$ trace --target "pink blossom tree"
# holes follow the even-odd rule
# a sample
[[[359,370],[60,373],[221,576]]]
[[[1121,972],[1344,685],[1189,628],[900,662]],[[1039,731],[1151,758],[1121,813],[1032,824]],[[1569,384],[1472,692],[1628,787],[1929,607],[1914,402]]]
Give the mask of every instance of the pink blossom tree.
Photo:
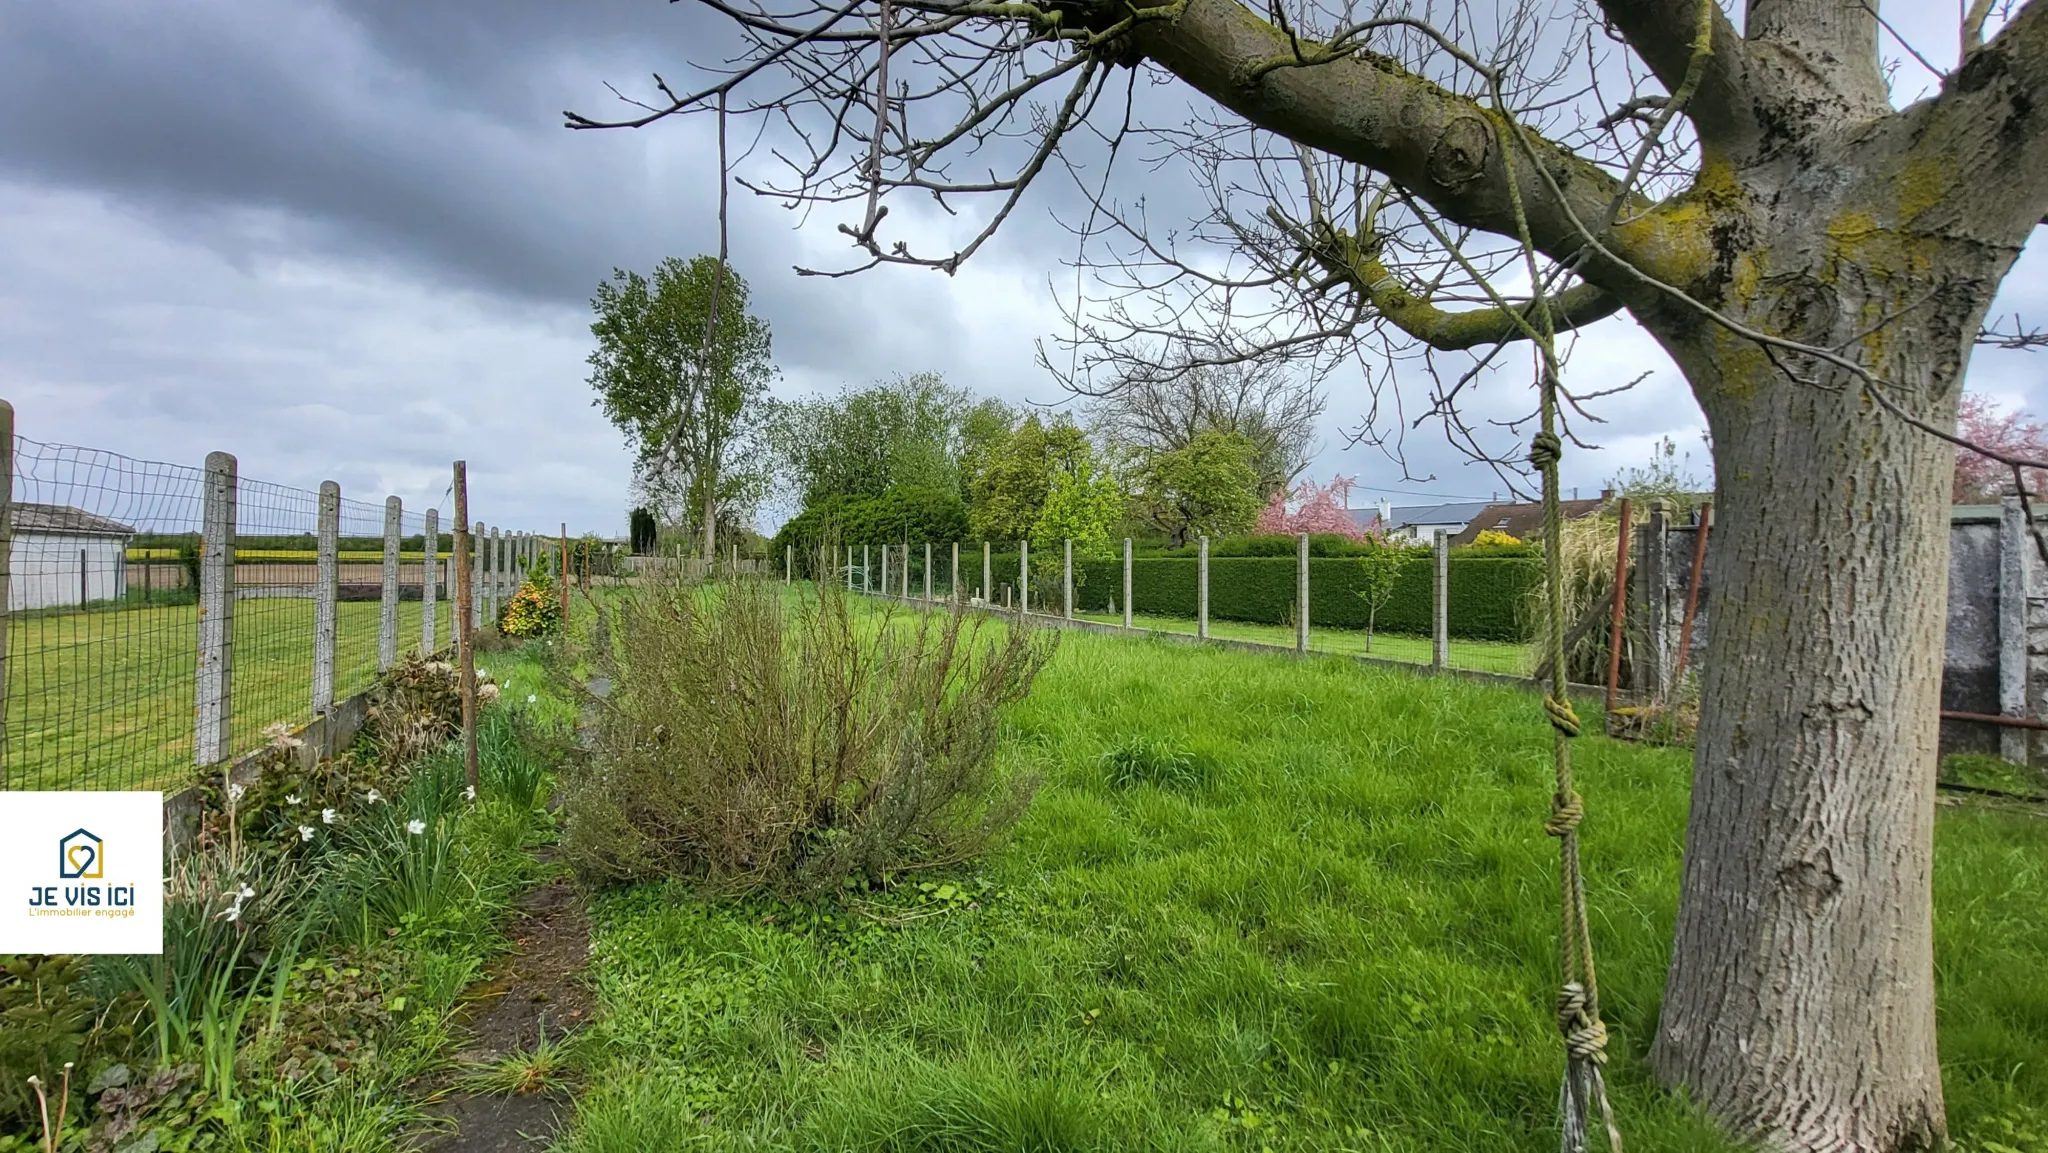
[[[2048,460],[2048,427],[2022,410],[2004,411],[1994,399],[1978,394],[1965,394],[1960,403],[1957,433],[1959,437],[2005,455]],[[1991,504],[2014,492],[2013,471],[2003,463],[1958,447],[1955,457],[1952,501],[1957,504]],[[2025,473],[2029,496],[2041,496],[2044,491],[2044,471],[2031,469]]]
[[[1258,518],[1255,530],[1262,534],[1335,534],[1359,541],[1370,539],[1372,534],[1360,527],[1347,510],[1348,495],[1357,480],[1339,475],[1332,478],[1328,485],[1319,485],[1311,480],[1305,480],[1290,493],[1283,490],[1274,494]]]

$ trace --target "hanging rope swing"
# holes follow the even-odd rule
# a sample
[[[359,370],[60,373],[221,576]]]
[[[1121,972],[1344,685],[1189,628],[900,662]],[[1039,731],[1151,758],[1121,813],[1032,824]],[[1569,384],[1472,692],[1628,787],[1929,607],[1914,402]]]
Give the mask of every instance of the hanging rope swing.
[[[1540,352],[1539,427],[1528,453],[1529,463],[1541,474],[1543,510],[1549,680],[1543,705],[1552,731],[1554,789],[1544,831],[1560,841],[1560,985],[1555,1014],[1566,1052],[1566,1067],[1559,1099],[1562,1153],[1584,1153],[1591,1110],[1598,1109],[1612,1153],[1621,1153],[1623,1145],[1603,1081],[1607,1032],[1600,1014],[1598,986],[1577,831],[1586,811],[1572,779],[1571,742],[1580,734],[1580,722],[1570,704],[1565,657],[1564,583],[1559,472],[1563,443],[1559,433],[1559,363],[1556,355],[1554,323],[1519,187],[1510,142],[1502,139],[1505,176],[1532,291],[1527,320],[1519,324]]]

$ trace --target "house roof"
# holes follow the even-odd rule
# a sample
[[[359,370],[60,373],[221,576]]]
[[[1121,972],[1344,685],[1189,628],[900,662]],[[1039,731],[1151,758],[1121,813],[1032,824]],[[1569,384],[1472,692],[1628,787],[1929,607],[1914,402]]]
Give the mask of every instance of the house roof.
[[[15,501],[11,506],[13,531],[18,532],[87,536],[126,537],[136,534],[134,528],[76,507]]]
[[[1379,524],[1378,508],[1370,507],[1347,510],[1361,528],[1372,530],[1385,529],[1390,531],[1418,525],[1463,525],[1490,506],[1485,502],[1459,502],[1427,505],[1391,507],[1391,520],[1384,526]]]
[[[1541,533],[1544,519],[1542,503],[1490,504],[1474,516],[1462,531],[1451,539],[1453,545],[1471,544],[1481,531],[1500,531],[1526,541]],[[1564,519],[1573,520],[1597,514],[1605,503],[1598,499],[1560,501],[1560,509]]]

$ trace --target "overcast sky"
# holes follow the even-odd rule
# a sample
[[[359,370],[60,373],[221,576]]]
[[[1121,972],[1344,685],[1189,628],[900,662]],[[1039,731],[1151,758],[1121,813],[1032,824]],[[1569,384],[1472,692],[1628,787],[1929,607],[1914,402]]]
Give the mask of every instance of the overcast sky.
[[[214,448],[238,455],[243,475],[307,487],[335,478],[350,497],[444,507],[449,461],[467,457],[477,518],[508,525],[622,532],[630,461],[618,435],[591,406],[585,375],[589,295],[612,266],[646,269],[663,256],[715,250],[715,155],[704,119],[630,132],[572,133],[561,128],[561,109],[608,111],[605,81],[628,84],[701,54],[707,26],[695,6],[652,0],[438,0],[296,0],[290,4],[189,0],[67,0],[0,7],[0,396],[14,402],[22,435],[195,464]],[[1034,365],[1034,342],[1059,325],[1047,280],[1061,270],[1046,241],[1060,197],[1051,191],[956,276],[897,268],[841,281],[797,278],[791,266],[843,258],[837,213],[798,218],[744,192],[733,197],[733,254],[773,332],[785,396],[921,370],[1012,401],[1061,402],[1063,393]],[[1628,321],[1618,318],[1582,335],[1570,369],[1576,382],[1653,376],[1634,393],[1602,403],[1601,453],[1572,453],[1565,484],[1592,489],[1668,433],[1696,452],[1702,422],[1669,361]],[[1492,494],[1500,482],[1422,437],[1409,443],[1410,482],[1376,450],[1343,448],[1364,402],[1353,379],[1332,385],[1317,477],[1343,472],[1402,500]],[[1983,351],[1974,360],[1971,387],[2046,412],[2042,356]],[[1933,60],[1954,58],[1951,3],[1892,1],[1885,14]],[[2048,323],[2048,261],[2034,244],[2009,280],[1998,310]],[[1904,64],[1900,88],[1925,84]]]

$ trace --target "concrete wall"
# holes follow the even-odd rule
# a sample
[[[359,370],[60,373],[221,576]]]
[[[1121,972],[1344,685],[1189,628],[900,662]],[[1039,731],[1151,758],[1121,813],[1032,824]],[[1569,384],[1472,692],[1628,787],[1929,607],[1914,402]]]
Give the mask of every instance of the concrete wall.
[[[118,600],[126,589],[125,538],[22,532],[13,537],[10,554],[9,611],[79,606],[82,600],[93,602]]]
[[[1952,510],[1947,612],[1941,708],[1946,711],[2048,718],[2048,565],[2041,564],[2026,533],[2002,526],[2003,510],[1998,506],[1959,506]],[[1647,525],[1637,532],[1630,610],[1640,618],[1645,635],[1663,637],[1659,676],[1667,682],[1675,664],[1687,590],[1691,577],[1697,528],[1674,524],[1658,535]],[[2022,745],[2035,762],[2048,761],[2048,734],[2028,734],[2002,726],[1945,719],[1941,729],[1942,752],[2017,753]],[[1711,530],[1688,666],[1688,679],[1704,665],[1708,617],[1712,606],[1714,540]],[[2024,604],[2006,604],[2001,594],[2001,574],[2015,545],[2022,553],[2018,566],[2025,583]],[[2006,671],[2016,689],[2024,677],[2024,709],[2002,708],[2001,670],[2016,661],[2024,665]],[[2008,649],[2009,633],[2024,633],[2024,645]],[[1663,580],[1646,579],[1661,561]]]

